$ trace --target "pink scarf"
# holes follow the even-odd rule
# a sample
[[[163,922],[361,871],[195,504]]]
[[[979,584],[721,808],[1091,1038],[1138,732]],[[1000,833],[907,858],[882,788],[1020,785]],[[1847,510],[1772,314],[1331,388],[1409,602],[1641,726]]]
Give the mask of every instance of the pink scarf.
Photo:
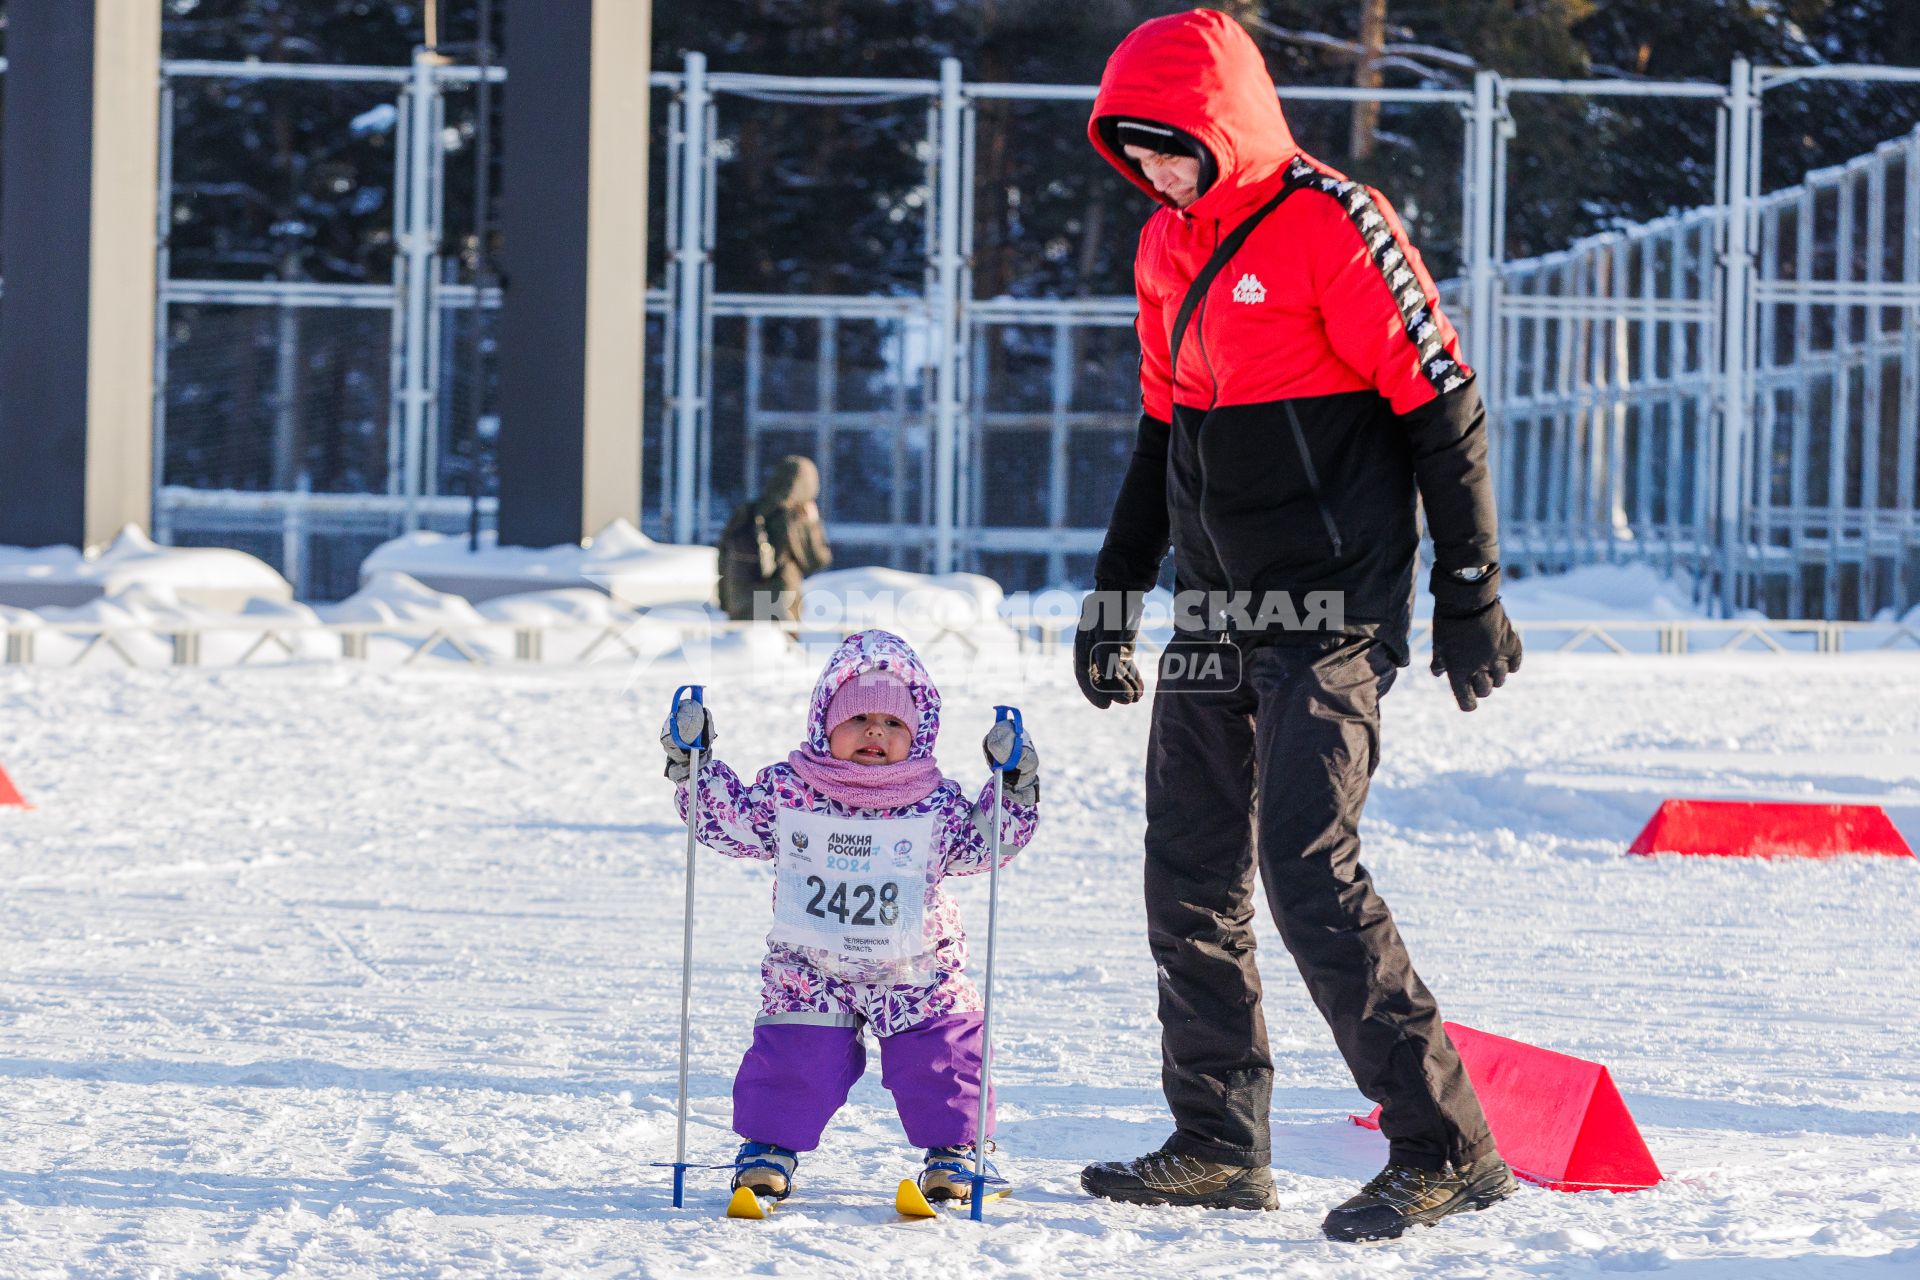
[[[864,765],[803,749],[790,752],[788,763],[810,787],[847,807],[865,809],[892,809],[914,804],[930,795],[944,779],[936,763],[931,757],[913,758],[886,765]]]

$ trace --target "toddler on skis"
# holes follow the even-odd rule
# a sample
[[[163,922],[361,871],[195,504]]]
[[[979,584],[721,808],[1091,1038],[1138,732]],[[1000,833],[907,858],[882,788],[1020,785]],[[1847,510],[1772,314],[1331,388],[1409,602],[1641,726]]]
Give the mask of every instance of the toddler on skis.
[[[910,1142],[926,1149],[919,1184],[929,1200],[966,1200],[970,1194],[974,1144],[991,1135],[975,1133],[982,1071],[982,1001],[965,972],[967,949],[956,904],[939,887],[946,876],[988,871],[991,823],[999,822],[1003,865],[1032,838],[1037,821],[1038,755],[1023,734],[1014,768],[1004,777],[1002,810],[994,812],[991,779],[975,800],[940,772],[933,757],[941,696],[912,648],[895,634],[873,629],[846,638],[828,661],[812,694],[805,744],[746,784],[726,764],[703,753],[700,771],[697,838],[729,857],[775,862],[774,921],[762,966],[762,1008],[734,1084],[734,1129],[742,1137],[732,1186],[779,1199],[789,1194],[800,1153],[811,1150],[865,1068],[864,1025],[878,1036],[883,1076]],[[673,741],[712,743],[712,718],[702,704],[688,700],[661,738],[683,819],[688,814],[690,753]],[[1012,725],[997,721],[983,743],[990,766],[1014,758]]]

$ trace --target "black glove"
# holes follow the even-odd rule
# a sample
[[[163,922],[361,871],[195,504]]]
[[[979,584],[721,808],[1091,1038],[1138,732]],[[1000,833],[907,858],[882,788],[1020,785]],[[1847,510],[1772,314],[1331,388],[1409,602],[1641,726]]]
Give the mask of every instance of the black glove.
[[[1004,773],[1003,794],[1015,803],[1030,805],[1037,803],[1039,795],[1037,779],[1040,767],[1040,758],[1030,736],[1023,731],[1019,736],[1020,754],[1012,769]],[[1014,740],[1012,722],[1003,720],[995,722],[983,741],[983,749],[989,769],[997,769],[1011,757]]]
[[[1075,676],[1084,695],[1096,708],[1105,709],[1112,703],[1134,704],[1144,696],[1144,682],[1133,660],[1135,638],[1144,609],[1145,593],[1097,586],[1084,599],[1074,645]]]
[[[1471,712],[1495,688],[1502,687],[1508,675],[1520,669],[1523,651],[1520,639],[1513,630],[1498,597],[1499,571],[1496,565],[1475,581],[1462,581],[1448,571],[1436,568],[1430,581],[1435,599],[1432,646],[1431,674],[1447,676],[1460,709]]]
[[[676,719],[680,740],[693,743],[704,753],[710,752],[717,734],[713,719],[702,703],[687,698],[681,701],[675,713],[671,713],[663,726],[660,740],[666,759],[665,776],[677,784],[685,783],[690,778],[691,752],[677,745],[673,739]]]

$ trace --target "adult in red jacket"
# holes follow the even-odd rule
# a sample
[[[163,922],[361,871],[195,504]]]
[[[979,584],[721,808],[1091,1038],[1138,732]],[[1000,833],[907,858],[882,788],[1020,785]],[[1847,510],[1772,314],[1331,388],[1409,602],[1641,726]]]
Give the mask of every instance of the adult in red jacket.
[[[1384,197],[1304,154],[1293,141],[1263,60],[1247,33],[1221,12],[1195,11],[1146,22],[1109,59],[1088,129],[1094,148],[1161,206],[1143,227],[1135,265],[1144,412],[1076,641],[1076,674],[1095,706],[1137,701],[1143,689],[1130,652],[1143,597],[1171,545],[1175,555],[1176,625],[1234,656],[1221,675],[1173,681],[1163,659],[1147,761],[1146,895],[1163,1030],[1163,1085],[1178,1127],[1162,1149],[1135,1160],[1089,1166],[1082,1183],[1093,1194],[1136,1202],[1274,1208],[1268,1112],[1271,1074],[1251,927],[1256,863],[1280,931],[1361,1090],[1381,1104],[1390,1164],[1323,1224],[1333,1239],[1373,1239],[1506,1197],[1514,1188],[1436,1006],[1359,859],[1358,822],[1379,748],[1378,702],[1406,661],[1421,498],[1435,547],[1434,663],[1467,711],[1520,665],[1520,648],[1500,605],[1496,519],[1485,459],[1484,408],[1428,273]],[[1190,287],[1254,214],[1261,218],[1190,304]]]

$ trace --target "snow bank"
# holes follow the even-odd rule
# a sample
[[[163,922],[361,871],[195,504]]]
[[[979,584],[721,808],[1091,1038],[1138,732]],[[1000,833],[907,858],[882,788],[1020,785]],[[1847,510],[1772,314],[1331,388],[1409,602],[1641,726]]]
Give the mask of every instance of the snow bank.
[[[591,586],[630,606],[707,600],[713,593],[718,571],[718,551],[712,547],[655,543],[626,520],[616,520],[582,543],[538,548],[499,546],[496,532],[482,532],[478,551],[469,551],[468,538],[425,531],[404,534],[377,547],[361,565],[363,584],[383,573],[400,572],[436,590],[456,594],[475,604],[506,595]]]
[[[251,596],[236,609],[217,609],[186,601],[177,589],[163,582],[137,582],[74,606],[48,606],[36,611],[0,608],[0,629],[22,633],[30,648],[15,661],[65,666],[81,660],[89,665],[155,667],[176,662],[176,646],[189,636],[198,664],[227,665],[247,660],[268,644],[283,656],[313,658],[338,655],[322,634],[295,634],[319,622],[311,609],[290,600]],[[261,638],[269,630],[277,633],[272,639]]]
[[[970,647],[1011,645],[1015,634],[999,614],[1005,596],[998,582],[969,572],[927,576],[878,566],[825,572],[808,578],[803,586],[802,626],[830,626],[849,632],[871,628],[891,630],[918,646],[955,638]]]
[[[661,606],[643,613],[622,607],[617,600],[585,586],[495,597],[477,605],[462,595],[440,591],[404,573],[383,570],[347,600],[318,608],[321,620],[337,627],[365,628],[365,656],[376,661],[407,657],[437,629],[449,633],[430,650],[433,657],[509,661],[635,663],[637,671],[651,668],[664,655],[709,644],[718,619],[706,606]]]
[[[218,610],[240,609],[251,599],[291,600],[293,591],[285,579],[261,560],[231,548],[159,547],[134,525],[127,525],[106,549],[82,552],[68,545],[37,548],[0,547],[0,604],[24,608],[70,607],[139,587],[166,588],[179,603]]]
[[[1510,617],[1519,622],[1554,621],[1672,621],[1702,619],[1710,616],[1694,602],[1694,585],[1688,577],[1669,578],[1647,564],[1585,566],[1565,573],[1505,578],[1502,584],[1502,601]]]
[[[430,624],[436,626],[468,626],[486,621],[467,599],[460,595],[438,591],[405,573],[394,571],[384,571],[364,576],[361,590],[343,601],[318,607],[315,611],[324,622],[342,624]]]
[[[611,597],[589,588],[563,588],[494,598],[477,605],[478,613],[485,618],[521,626],[609,625],[631,621],[638,616],[633,610],[624,608]]]

